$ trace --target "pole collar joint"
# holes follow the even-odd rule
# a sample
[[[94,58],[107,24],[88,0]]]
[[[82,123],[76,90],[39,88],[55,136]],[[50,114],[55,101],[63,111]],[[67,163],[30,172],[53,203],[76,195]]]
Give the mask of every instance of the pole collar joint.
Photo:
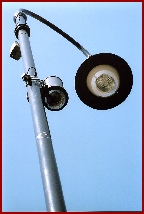
[[[30,38],[30,29],[28,25],[26,24],[20,24],[18,25],[17,25],[14,31],[16,37],[18,40],[18,34],[19,30],[25,30]]]

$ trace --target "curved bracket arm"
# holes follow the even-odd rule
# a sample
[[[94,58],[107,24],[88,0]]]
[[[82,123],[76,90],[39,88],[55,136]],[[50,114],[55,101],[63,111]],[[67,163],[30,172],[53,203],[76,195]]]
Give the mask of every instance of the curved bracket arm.
[[[53,24],[42,17],[28,10],[24,9],[19,9],[19,12],[23,12],[28,15],[38,20],[44,24],[48,26],[55,31],[61,35],[75,46],[81,51],[82,51],[84,55],[88,58],[92,55],[83,47],[71,37],[63,31]]]

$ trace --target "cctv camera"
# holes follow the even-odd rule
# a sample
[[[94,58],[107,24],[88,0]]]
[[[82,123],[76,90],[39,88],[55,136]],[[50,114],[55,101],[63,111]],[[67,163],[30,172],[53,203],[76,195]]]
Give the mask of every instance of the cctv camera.
[[[21,53],[19,44],[16,40],[12,45],[10,51],[10,57],[16,60],[19,60],[21,56]]]
[[[61,79],[55,76],[52,76],[48,77],[43,81],[44,85],[41,89],[41,93],[43,102],[45,107],[50,110],[53,111],[58,111],[62,109],[67,105],[68,101],[68,95],[66,91],[63,87],[63,83]]]

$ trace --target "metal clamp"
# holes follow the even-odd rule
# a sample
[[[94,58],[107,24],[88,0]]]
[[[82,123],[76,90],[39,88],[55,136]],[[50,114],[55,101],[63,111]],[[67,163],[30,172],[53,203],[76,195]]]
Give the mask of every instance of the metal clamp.
[[[29,84],[29,86],[33,86],[32,85],[33,80],[37,86],[38,84],[41,88],[43,85],[43,81],[38,78],[34,76],[30,76],[29,74],[23,73],[21,76],[23,81],[27,82],[26,83],[26,88]]]

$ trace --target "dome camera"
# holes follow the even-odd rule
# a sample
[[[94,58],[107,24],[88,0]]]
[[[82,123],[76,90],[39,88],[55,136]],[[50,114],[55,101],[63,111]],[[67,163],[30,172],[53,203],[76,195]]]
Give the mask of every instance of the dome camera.
[[[21,53],[19,44],[16,40],[12,45],[10,51],[10,57],[16,60],[19,60],[21,57]]]

